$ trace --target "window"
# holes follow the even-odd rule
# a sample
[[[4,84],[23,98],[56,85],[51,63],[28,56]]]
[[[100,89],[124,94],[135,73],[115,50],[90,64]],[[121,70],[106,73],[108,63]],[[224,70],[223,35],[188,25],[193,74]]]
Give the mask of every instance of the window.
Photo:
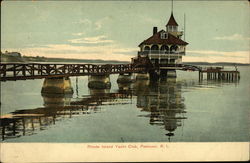
[[[144,51],[149,51],[150,49],[150,47],[149,46],[145,46],[144,49]]]
[[[173,45],[170,47],[170,51],[173,52],[177,51],[178,47],[177,45]]]
[[[166,32],[162,32],[161,35],[161,39],[167,39],[168,38],[168,34]]]
[[[169,51],[169,47],[166,45],[162,45],[160,50],[163,51]]]
[[[174,32],[178,30],[177,26],[173,26],[171,25],[172,26],[167,26],[167,30],[170,32]]]
[[[158,45],[153,45],[151,48],[151,50],[159,50],[159,49]]]

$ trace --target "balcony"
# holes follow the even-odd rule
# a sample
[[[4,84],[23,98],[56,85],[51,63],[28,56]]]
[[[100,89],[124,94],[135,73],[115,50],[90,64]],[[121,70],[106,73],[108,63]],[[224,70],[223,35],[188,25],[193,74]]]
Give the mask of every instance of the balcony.
[[[183,31],[169,31],[169,33],[171,33],[173,35],[178,36],[182,36],[183,35]]]
[[[158,56],[162,57],[177,56],[175,57],[180,56],[181,56],[185,55],[185,51],[170,51],[154,50],[150,50],[148,51],[140,51],[139,50],[138,55],[143,56],[156,57],[160,57]]]

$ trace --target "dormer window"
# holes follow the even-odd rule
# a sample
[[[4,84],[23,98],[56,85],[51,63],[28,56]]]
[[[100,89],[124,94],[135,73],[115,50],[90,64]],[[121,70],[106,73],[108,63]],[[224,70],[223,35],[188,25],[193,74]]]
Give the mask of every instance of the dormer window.
[[[161,35],[161,39],[167,39],[168,37],[168,36],[167,32],[162,32]]]

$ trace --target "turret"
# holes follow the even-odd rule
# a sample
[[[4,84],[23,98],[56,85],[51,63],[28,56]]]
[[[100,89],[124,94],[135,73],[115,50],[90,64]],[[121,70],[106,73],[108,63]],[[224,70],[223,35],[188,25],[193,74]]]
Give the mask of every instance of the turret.
[[[178,29],[178,24],[175,19],[173,15],[173,12],[171,12],[171,15],[167,24],[166,25],[166,30],[169,34],[170,33],[178,38],[182,38],[181,37],[183,34],[183,32],[179,32]]]
[[[168,22],[166,25],[166,31],[169,32],[174,32],[178,31],[178,25],[173,15],[173,12],[172,12]]]

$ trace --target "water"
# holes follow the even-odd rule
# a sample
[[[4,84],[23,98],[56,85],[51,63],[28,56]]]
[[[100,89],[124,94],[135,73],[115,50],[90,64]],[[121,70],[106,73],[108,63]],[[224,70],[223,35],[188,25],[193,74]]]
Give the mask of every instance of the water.
[[[76,77],[71,77],[74,93],[72,97],[50,96],[41,96],[42,79],[22,81],[10,81],[1,83],[1,115],[7,118],[14,114],[19,116],[14,122],[9,120],[5,128],[5,133],[1,135],[4,142],[115,142],[224,142],[238,142],[249,141],[249,127],[250,85],[249,81],[250,77],[249,71],[250,67],[240,67],[241,77],[240,82],[231,82],[209,81],[205,80],[198,82],[198,72],[177,72],[178,78],[158,83],[151,83],[148,81],[138,81],[130,85],[118,85],[116,82],[118,75],[110,75],[112,86],[110,90],[90,90],[87,86],[88,76],[78,77],[78,84],[76,84]]]

